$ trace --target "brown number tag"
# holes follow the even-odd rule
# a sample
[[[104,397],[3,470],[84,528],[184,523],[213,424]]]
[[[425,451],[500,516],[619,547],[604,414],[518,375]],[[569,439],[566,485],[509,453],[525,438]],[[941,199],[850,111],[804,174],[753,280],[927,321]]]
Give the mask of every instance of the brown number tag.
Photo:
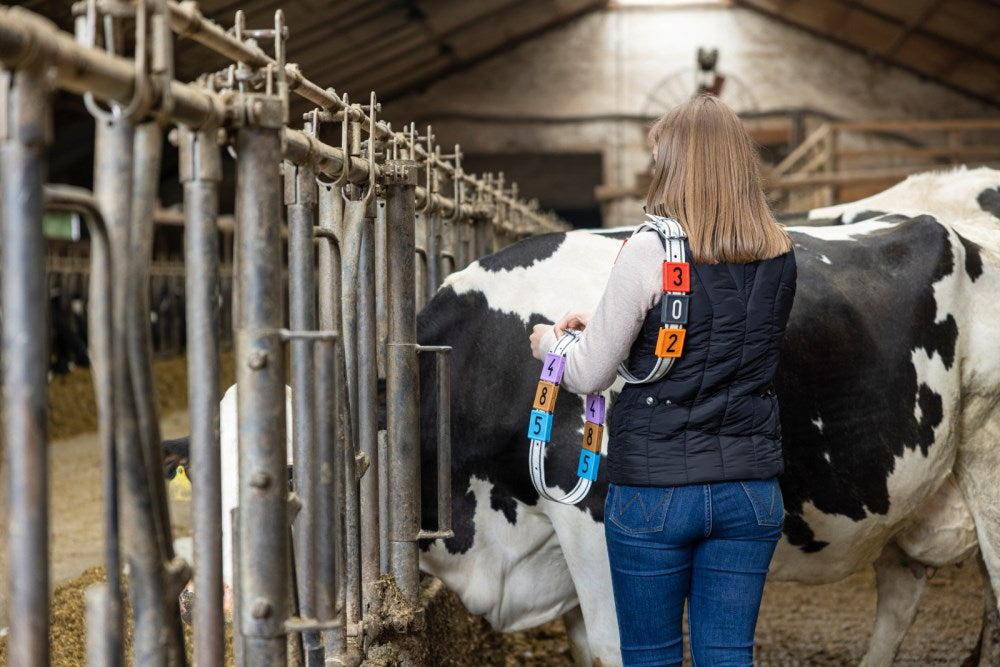
[[[666,292],[681,292],[685,293],[690,292],[690,265],[685,262],[663,262],[663,290]]]
[[[601,445],[603,437],[604,426],[587,421],[584,429],[582,447],[585,449],[599,454],[601,449]]]
[[[559,387],[552,383],[544,381],[539,381],[533,406],[533,408],[550,413],[554,412],[556,398]]]
[[[656,356],[667,358],[676,358],[681,356],[686,332],[683,328],[678,329],[664,328],[660,328],[655,351]]]

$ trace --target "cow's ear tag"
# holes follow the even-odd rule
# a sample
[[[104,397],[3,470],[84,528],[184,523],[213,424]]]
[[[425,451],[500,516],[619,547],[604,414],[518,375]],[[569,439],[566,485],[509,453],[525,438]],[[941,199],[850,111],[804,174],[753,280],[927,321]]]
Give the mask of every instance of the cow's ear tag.
[[[550,382],[540,381],[537,388],[533,406],[535,409],[550,413],[554,412],[559,386]]]
[[[663,292],[681,292],[686,293],[690,292],[690,265],[686,262],[663,262]]]
[[[660,328],[655,350],[656,356],[664,358],[675,358],[680,357],[682,353],[686,330],[682,328]]]

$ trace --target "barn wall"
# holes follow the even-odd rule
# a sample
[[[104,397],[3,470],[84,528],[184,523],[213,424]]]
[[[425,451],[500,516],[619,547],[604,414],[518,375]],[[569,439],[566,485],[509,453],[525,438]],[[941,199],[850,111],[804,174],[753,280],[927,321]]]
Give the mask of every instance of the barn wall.
[[[437,138],[447,145],[459,141],[469,153],[601,152],[605,184],[631,185],[637,172],[649,168],[642,121],[618,118],[663,108],[648,101],[649,92],[667,77],[685,71],[693,78],[696,50],[700,46],[720,48],[719,72],[730,76],[722,97],[739,110],[809,107],[846,119],[932,118],[997,116],[998,110],[904,71],[871,62],[862,56],[743,8],[711,7],[609,9],[587,15],[428,87],[425,91],[393,102],[387,109],[390,119],[414,119],[433,124]],[[635,200],[604,207],[603,220],[608,227],[631,223],[637,217]],[[545,176],[528,170],[523,174],[534,180]],[[694,87],[681,84],[677,93]]]

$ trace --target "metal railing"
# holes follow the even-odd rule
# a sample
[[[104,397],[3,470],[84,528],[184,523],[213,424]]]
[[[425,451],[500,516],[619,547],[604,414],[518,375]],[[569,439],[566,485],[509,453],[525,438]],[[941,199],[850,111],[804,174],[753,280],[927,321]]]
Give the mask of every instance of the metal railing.
[[[565,229],[565,224],[520,200],[500,177],[465,174],[459,148],[444,156],[430,129],[397,131],[377,118],[380,107],[373,93],[364,106],[311,82],[284,57],[288,32],[280,10],[272,27],[250,30],[239,11],[232,32],[205,19],[192,2],[91,0],[76,7],[76,37],[25,9],[0,7],[0,176],[3,234],[2,278],[4,415],[10,596],[8,654],[13,665],[47,665],[48,591],[45,356],[42,215],[46,205],[81,211],[92,231],[90,323],[103,450],[107,582],[87,592],[87,648],[90,665],[123,664],[123,564],[127,563],[136,665],[176,665],[186,663],[177,597],[193,570],[198,597],[193,627],[195,664],[222,665],[223,643],[218,308],[220,278],[218,232],[221,150],[231,150],[237,165],[233,267],[233,322],[238,391],[239,502],[234,521],[234,650],[239,665],[357,664],[388,620],[379,605],[382,574],[391,574],[409,606],[418,606],[417,539],[450,535],[449,350],[416,344],[416,306],[430,298],[443,276],[527,234]],[[193,564],[175,556],[165,492],[151,366],[148,306],[153,224],[164,130],[176,122],[184,194],[185,265],[194,532]],[[55,87],[83,95],[96,123],[94,193],[43,186]],[[438,354],[438,527],[421,530],[418,388],[418,352]],[[192,84],[173,78],[173,32],[190,38],[235,61],[222,72],[207,72]],[[289,94],[298,94],[316,105],[299,130],[288,123]],[[293,418],[294,477],[291,495],[286,487],[285,421]],[[293,415],[285,415],[285,345],[289,345]],[[319,140],[321,124],[339,123],[340,141],[335,147]],[[379,384],[385,378],[386,433],[378,431]],[[283,218],[287,219],[287,295],[282,252]],[[137,45],[130,58],[115,52],[120,41]],[[275,43],[269,55],[258,44]],[[134,25],[134,39],[120,39]]]

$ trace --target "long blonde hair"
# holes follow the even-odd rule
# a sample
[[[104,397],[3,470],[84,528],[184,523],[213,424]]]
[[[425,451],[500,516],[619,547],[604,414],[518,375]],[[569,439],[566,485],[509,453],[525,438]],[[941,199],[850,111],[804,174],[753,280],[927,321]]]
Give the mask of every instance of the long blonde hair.
[[[687,233],[694,261],[700,263],[747,263],[779,256],[792,248],[792,241],[785,229],[776,222],[768,206],[761,186],[758,160],[751,142],[738,116],[715,96],[699,95],[669,111],[652,126],[648,136],[655,148],[655,164],[651,185],[646,198],[647,211],[676,218]]]

